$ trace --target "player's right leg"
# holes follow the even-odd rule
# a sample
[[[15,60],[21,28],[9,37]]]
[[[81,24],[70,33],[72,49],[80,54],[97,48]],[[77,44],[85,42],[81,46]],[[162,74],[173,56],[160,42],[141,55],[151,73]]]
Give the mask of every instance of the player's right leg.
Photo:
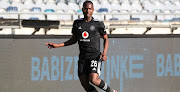
[[[89,80],[88,76],[87,72],[88,74],[87,69],[87,65],[86,61],[82,60],[79,60],[78,63],[78,76],[81,83],[81,84],[86,91],[87,92],[98,92],[94,87],[94,85],[93,87],[90,83],[89,85]]]
[[[79,77],[81,84],[86,91],[87,92],[98,92],[95,88],[95,87],[90,84],[89,83],[88,76],[86,75],[79,75]]]

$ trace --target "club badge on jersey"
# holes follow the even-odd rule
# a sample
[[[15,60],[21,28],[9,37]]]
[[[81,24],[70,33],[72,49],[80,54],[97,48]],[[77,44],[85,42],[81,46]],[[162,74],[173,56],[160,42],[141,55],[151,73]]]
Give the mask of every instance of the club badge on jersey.
[[[95,26],[93,24],[90,28],[91,31],[94,31],[95,30]]]

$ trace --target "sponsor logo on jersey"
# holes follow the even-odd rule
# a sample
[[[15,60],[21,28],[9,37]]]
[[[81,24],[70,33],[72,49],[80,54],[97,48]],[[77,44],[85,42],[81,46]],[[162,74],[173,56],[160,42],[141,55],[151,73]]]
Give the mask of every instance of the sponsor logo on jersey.
[[[86,31],[85,30],[82,34],[82,37],[85,39],[89,37],[89,33]]]
[[[82,34],[82,38],[84,39],[80,39],[80,41],[89,42],[90,42],[90,39],[86,39],[89,37],[89,33],[86,31],[85,30]]]

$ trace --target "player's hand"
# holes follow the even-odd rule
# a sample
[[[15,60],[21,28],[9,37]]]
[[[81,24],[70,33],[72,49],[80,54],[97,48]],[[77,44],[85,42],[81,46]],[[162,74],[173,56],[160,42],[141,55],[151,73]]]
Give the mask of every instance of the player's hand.
[[[44,45],[48,46],[49,49],[57,48],[58,47],[57,44],[53,43],[47,43]]]
[[[100,57],[101,60],[102,58],[102,61],[106,61],[107,60],[107,56],[103,54],[101,54]]]

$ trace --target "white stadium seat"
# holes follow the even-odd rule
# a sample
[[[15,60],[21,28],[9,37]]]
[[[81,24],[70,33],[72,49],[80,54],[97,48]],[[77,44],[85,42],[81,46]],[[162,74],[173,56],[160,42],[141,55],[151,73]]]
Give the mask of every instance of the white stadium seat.
[[[126,10],[130,11],[132,9],[131,6],[130,2],[128,1],[122,1],[121,6],[121,8],[119,9]]]
[[[176,10],[180,9],[179,5],[180,7],[180,1],[176,0],[178,1],[174,1],[175,8]]]
[[[176,6],[175,8],[175,5],[168,0],[166,0],[165,2],[164,0],[164,5],[165,5],[164,9],[167,10],[171,10],[171,11],[175,10]]]
[[[157,15],[157,19],[162,21],[166,21],[167,20],[168,21],[173,19],[174,17],[175,19],[175,15],[171,13],[173,12],[170,10],[165,10],[163,11],[164,15]]]
[[[128,10],[120,10],[120,13],[121,15],[115,17],[118,17],[119,20],[130,20],[130,14]]]
[[[24,3],[24,9],[32,9],[30,8],[35,7],[35,3],[31,0],[26,0]]]
[[[72,10],[77,11],[79,10],[79,6],[75,3],[68,3],[68,10]]]
[[[45,9],[53,9],[54,11],[58,9],[58,8],[55,1],[53,0],[49,0],[46,2]]]
[[[154,10],[153,7],[156,6],[149,1],[150,0],[145,0],[145,2],[144,0],[142,4],[144,8],[144,9],[150,11],[148,12],[152,12]]]
[[[94,5],[94,10],[99,10],[101,7],[101,5],[98,0],[94,0],[92,1]]]
[[[11,6],[12,5],[13,6],[17,6],[19,12],[20,12],[24,9],[24,5],[21,1],[19,2],[15,1],[17,2],[12,2]]]
[[[68,9],[68,5],[64,3],[59,2],[57,5],[57,9],[67,11]]]
[[[112,1],[111,7],[112,5],[112,10],[121,10],[121,7],[119,1]]]
[[[102,0],[101,3],[101,8],[107,8],[108,10],[109,13],[112,9],[113,11],[113,8],[108,0]]]
[[[6,1],[2,1],[2,0],[0,2],[0,8],[4,8],[5,10],[9,5],[10,7],[10,3]]]
[[[136,10],[141,11],[142,9],[141,3],[140,2],[135,0],[136,1],[132,1],[131,8],[131,10]]]
[[[41,9],[44,13],[44,11],[46,8],[46,6],[44,2],[42,1],[44,0],[37,0],[35,3],[35,7],[41,7]]]
[[[157,0],[156,0],[154,1],[153,2],[154,6],[151,8],[156,9],[166,10],[165,9],[166,6],[164,4]]]

